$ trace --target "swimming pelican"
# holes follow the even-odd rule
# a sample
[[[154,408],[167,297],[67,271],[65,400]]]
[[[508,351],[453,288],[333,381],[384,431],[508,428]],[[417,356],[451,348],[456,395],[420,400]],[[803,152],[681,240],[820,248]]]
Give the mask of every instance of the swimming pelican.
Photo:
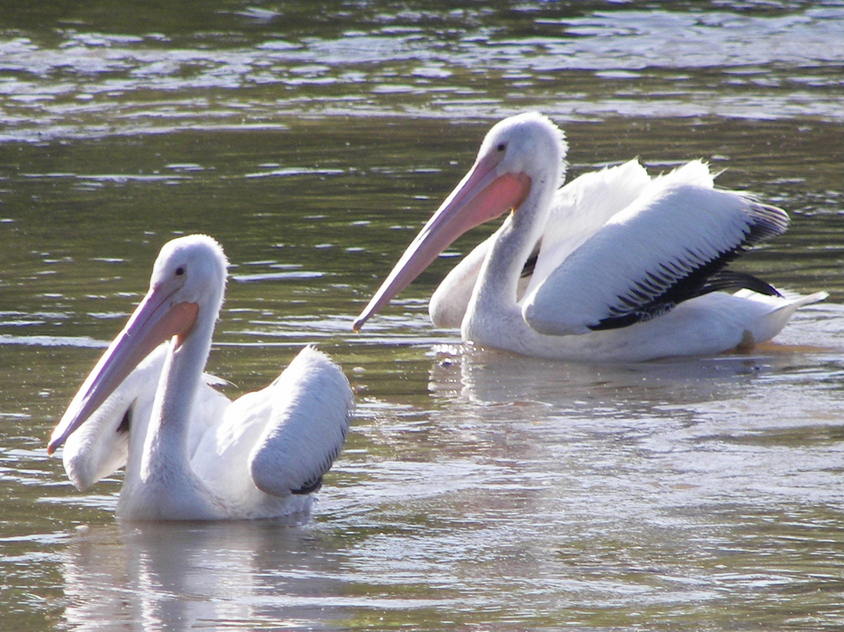
[[[133,520],[206,520],[273,517],[308,512],[311,504],[310,493],[316,490],[344,443],[352,402],[351,387],[338,366],[311,346],[305,347],[271,385],[231,402],[212,388],[203,372],[224,294],[227,261],[221,247],[210,236],[192,235],[165,243],[154,265],[148,293],[86,379],[53,432],[47,449],[50,454],[67,441],[64,456],[65,469],[75,485],[82,490],[125,464],[126,471],[118,505],[119,516]]]
[[[485,136],[474,165],[415,238],[352,326],[357,330],[465,231],[512,210],[499,229],[470,253],[448,275],[433,296],[428,308],[435,326],[460,327],[464,341],[538,357],[598,361],[638,361],[668,356],[714,354],[765,341],[777,334],[798,307],[825,298],[825,293],[786,299],[770,285],[750,275],[724,270],[727,263],[757,242],[784,232],[789,220],[785,212],[742,193],[714,188],[713,177],[704,163],[695,160],[663,176],[651,178],[637,161],[581,176],[561,189],[567,147],[561,130],[539,113],[526,113],[499,121]]]

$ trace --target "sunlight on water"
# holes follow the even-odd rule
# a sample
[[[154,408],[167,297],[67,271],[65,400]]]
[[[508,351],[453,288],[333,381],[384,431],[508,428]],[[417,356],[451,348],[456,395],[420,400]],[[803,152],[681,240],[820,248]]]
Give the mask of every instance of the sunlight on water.
[[[834,88],[842,86],[839,69],[844,57],[840,26],[844,9],[838,2],[796,4],[793,10],[698,11],[678,5],[678,11],[622,10],[611,3],[584,3],[561,12],[563,2],[524,7],[506,14],[475,7],[458,10],[387,12],[361,7],[330,25],[320,20],[302,20],[297,2],[259,19],[248,11],[214,12],[210,5],[194,17],[211,20],[220,43],[209,46],[214,37],[200,28],[180,34],[169,17],[149,15],[144,33],[122,34],[123,25],[103,23],[104,32],[95,32],[101,16],[80,15],[58,22],[56,28],[26,35],[9,27],[0,45],[7,81],[3,83],[5,128],[0,140],[39,140],[64,137],[93,137],[116,132],[125,134],[277,125],[279,114],[351,115],[497,116],[507,101],[520,108],[542,106],[549,113],[591,120],[618,113],[642,116],[729,116],[758,119],[801,116],[840,121],[841,112]],[[293,22],[298,27],[287,37],[278,37]],[[490,98],[490,88],[505,95],[504,101]],[[131,18],[126,9],[115,7],[117,17]]]
[[[835,630],[842,628],[842,399],[844,324],[841,226],[843,3],[835,1],[672,3],[565,2],[456,7],[453,3],[207,3],[184,11],[166,4],[98,3],[17,3],[0,24],[0,234],[0,486],[2,490],[0,612],[8,629],[217,629],[434,630],[684,629]],[[549,114],[567,131],[571,176],[637,156],[656,173],[696,157],[710,161],[722,185],[751,191],[792,214],[790,231],[743,258],[741,268],[795,292],[830,291],[830,300],[801,310],[773,345],[722,357],[601,366],[542,361],[463,346],[456,331],[432,328],[426,302],[445,271],[492,227],[472,231],[356,335],[350,324],[404,247],[472,162],[479,141],[494,119],[531,107]],[[45,438],[87,372],[145,292],[154,255],[171,236],[204,231],[220,239],[231,262],[230,279],[208,369],[228,381],[220,388],[232,398],[268,384],[304,344],[312,341],[342,364],[356,391],[358,410],[344,451],[327,477],[309,522],[291,525],[276,521],[225,524],[133,525],[115,520],[119,474],[80,494],[69,486],[60,459],[46,457]]]

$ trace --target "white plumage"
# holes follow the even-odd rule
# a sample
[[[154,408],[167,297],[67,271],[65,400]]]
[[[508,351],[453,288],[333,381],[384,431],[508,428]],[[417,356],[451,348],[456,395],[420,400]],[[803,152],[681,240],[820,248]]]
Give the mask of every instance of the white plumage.
[[[356,329],[417,276],[447,245],[468,229],[512,209],[500,228],[471,252],[447,276],[432,297],[429,308],[435,326],[461,328],[464,340],[530,355],[560,359],[637,361],[665,356],[711,354],[768,340],[777,334],[798,307],[825,298],[825,293],[787,299],[756,277],[724,270],[727,263],[757,242],[785,231],[788,221],[786,213],[742,193],[716,189],[708,167],[696,160],[664,175],[651,178],[637,161],[583,175],[560,189],[566,148],[561,131],[548,119],[534,112],[499,121],[486,135],[473,167],[416,237],[355,323]]]
[[[149,420],[157,388],[167,351],[167,344],[161,344],[138,365],[91,415],[88,420],[68,437],[63,448],[63,463],[68,477],[77,489],[83,491],[126,465],[129,453],[130,427],[134,427],[136,438],[144,435],[143,422]],[[189,430],[188,447],[189,454],[194,454],[199,440],[213,420],[222,418],[223,412],[230,402],[223,394],[214,389],[212,385],[223,381],[206,374],[195,397],[188,426]]]
[[[202,520],[273,517],[309,511],[312,491],[316,491],[344,443],[353,399],[350,387],[340,368],[319,351],[306,346],[271,385],[231,402],[211,386],[215,379],[203,373],[214,327],[222,303],[226,262],[222,249],[211,237],[195,235],[173,240],[163,247],[152,274],[149,292],[83,384],[50,438],[49,453],[65,442],[64,461],[69,478],[81,490],[125,465],[126,469],[118,510],[123,518],[141,520]]]
[[[779,209],[760,205],[739,194],[688,184],[664,184],[658,187],[649,186],[627,206],[613,215],[578,247],[569,253],[529,294],[523,306],[524,319],[540,333],[561,335],[587,333],[598,327],[603,319],[630,313],[649,298],[655,298],[709,263],[742,247],[750,233],[757,228],[773,234],[787,226],[787,216]],[[559,244],[556,249],[556,258],[560,257]],[[566,308],[559,309],[564,297]]]

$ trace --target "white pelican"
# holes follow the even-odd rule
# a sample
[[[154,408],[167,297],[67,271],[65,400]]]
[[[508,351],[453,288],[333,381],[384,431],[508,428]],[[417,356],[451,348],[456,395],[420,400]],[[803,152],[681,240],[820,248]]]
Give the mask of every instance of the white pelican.
[[[126,470],[118,506],[119,516],[132,520],[205,520],[273,517],[309,511],[311,492],[319,488],[323,474],[329,469],[344,443],[353,397],[349,384],[339,367],[314,348],[306,346],[271,385],[231,402],[212,388],[202,373],[210,350],[212,334],[222,304],[227,263],[222,249],[210,236],[194,235],[172,240],[163,246],[153,268],[149,291],[78,391],[52,434],[47,451],[52,453],[67,440],[64,456],[65,469],[74,484],[82,490],[125,464]]]
[[[798,307],[825,298],[825,293],[787,299],[765,282],[749,275],[724,270],[725,264],[759,241],[784,232],[789,219],[783,210],[762,204],[744,193],[716,189],[707,166],[696,160],[662,177],[650,178],[637,161],[581,176],[561,189],[566,145],[562,131],[539,113],[526,113],[499,121],[485,136],[474,165],[415,238],[353,325],[355,331],[408,284],[461,234],[512,209],[500,228],[468,255],[448,274],[428,305],[433,323],[441,327],[460,327],[464,341],[544,358],[602,361],[638,361],[668,356],[713,354],[765,341],[777,334]]]

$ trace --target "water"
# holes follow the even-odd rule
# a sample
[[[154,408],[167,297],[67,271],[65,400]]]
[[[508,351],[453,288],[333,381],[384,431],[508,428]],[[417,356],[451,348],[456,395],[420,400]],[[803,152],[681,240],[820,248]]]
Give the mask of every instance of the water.
[[[233,0],[180,8],[169,3],[5,3],[0,12],[0,368],[0,609],[5,630],[51,629],[602,630],[834,630],[844,626],[842,425],[844,322],[840,212],[842,207],[844,3],[829,2],[603,3],[528,3],[454,8],[451,3],[251,3]],[[783,345],[743,355],[606,367],[547,362],[461,348],[455,333],[431,328],[424,303],[453,259],[440,260],[359,335],[349,331],[353,319],[414,232],[469,166],[484,131],[498,118],[529,108],[541,109],[567,130],[572,174],[637,156],[657,171],[698,156],[711,161],[725,186],[748,188],[792,212],[791,231],[745,258],[741,267],[786,288],[831,291],[829,302],[803,310],[778,339]],[[114,520],[118,476],[81,495],[68,485],[59,459],[45,457],[45,438],[84,375],[144,291],[157,248],[174,235],[201,230],[220,239],[232,263],[231,278],[208,369],[232,381],[231,397],[268,383],[304,342],[316,342],[344,366],[358,394],[353,431],[306,524],[130,525]],[[449,252],[463,252],[492,227],[462,238]]]

